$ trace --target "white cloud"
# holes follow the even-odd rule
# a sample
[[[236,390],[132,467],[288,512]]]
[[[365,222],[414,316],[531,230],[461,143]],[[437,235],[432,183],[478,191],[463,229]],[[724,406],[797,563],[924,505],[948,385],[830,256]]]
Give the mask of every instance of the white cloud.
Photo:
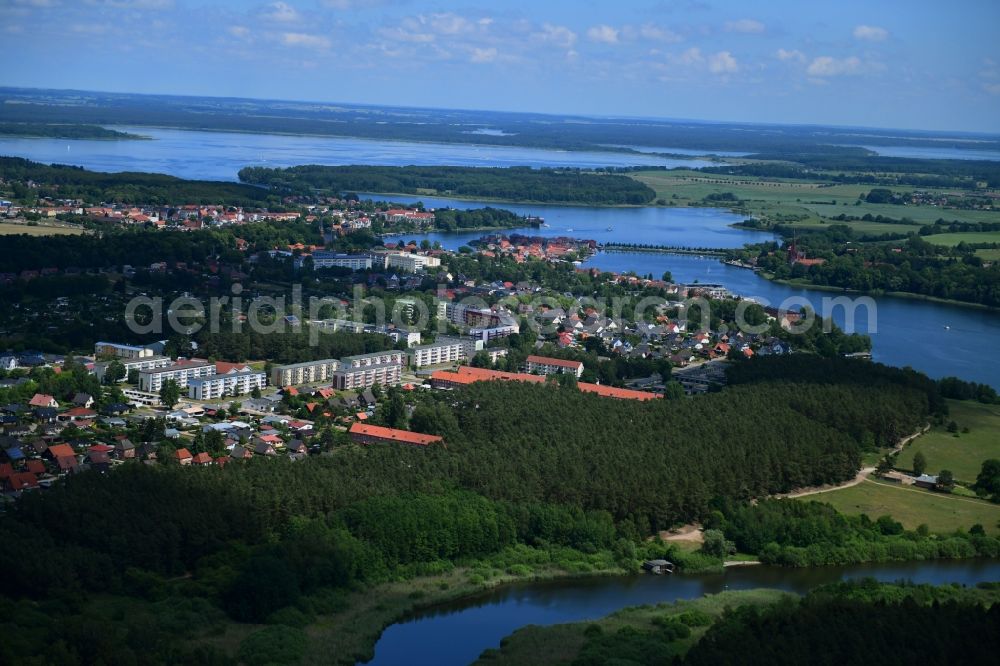
[[[807,75],[815,77],[823,77],[858,74],[862,68],[862,63],[860,59],[853,56],[843,59],[839,59],[829,56],[821,56],[815,58],[809,65],[807,69]]]
[[[330,47],[331,43],[326,37],[304,33],[294,32],[286,32],[281,35],[281,41],[284,45],[288,46],[318,49],[325,49]]]
[[[698,64],[704,61],[704,59],[698,47],[691,47],[673,59],[676,63],[688,66]]]
[[[590,28],[587,32],[588,38],[596,42],[610,44],[614,44],[618,42],[619,34],[619,30],[605,24],[601,24]]]
[[[983,83],[982,86],[983,90],[990,94],[995,95],[1000,95],[1000,83]]]
[[[142,9],[159,10],[172,8],[174,4],[174,0],[87,0],[87,4],[96,5],[101,5],[126,9]],[[40,0],[31,0],[32,4],[37,4]]]
[[[712,73],[721,74],[735,73],[739,69],[739,65],[735,57],[728,51],[720,51],[713,55],[709,59],[709,69]]]
[[[855,27],[853,31],[853,35],[856,39],[866,41],[884,41],[888,36],[888,31],[881,27],[865,25],[862,24]]]
[[[780,48],[776,51],[775,56],[782,61],[792,61],[802,63],[806,61],[806,57],[804,53],[798,50],[788,50]]]
[[[233,36],[242,39],[244,39],[249,36],[250,32],[249,28],[239,25],[230,26],[227,31]]]
[[[74,24],[70,26],[70,30],[75,33],[82,34],[98,35],[106,33],[108,29],[107,25],[99,24],[91,24]]]
[[[59,4],[58,0],[14,0],[14,4],[35,7],[52,7]]]
[[[278,22],[297,22],[301,17],[297,10],[292,6],[285,2],[275,2],[267,6],[266,10],[261,15],[262,19]]]
[[[538,40],[551,43],[563,48],[570,48],[575,45],[577,38],[576,33],[564,26],[544,23],[539,31],[533,33],[532,37]]]
[[[474,48],[470,57],[470,61],[474,63],[489,63],[497,59],[498,51],[494,46],[489,48]]]
[[[669,43],[681,42],[682,36],[668,29],[648,23],[638,27],[638,33],[640,37],[648,40]]]
[[[728,32],[734,32],[748,34],[759,34],[765,31],[765,25],[759,21],[752,19],[745,18],[733,21],[727,21],[724,25],[724,29]]]
[[[324,0],[322,4],[331,8],[340,10],[363,9],[373,8],[394,3],[397,0]]]
[[[439,34],[454,35],[470,32],[474,27],[472,23],[467,19],[461,16],[451,13],[432,14],[428,22],[433,30]]]

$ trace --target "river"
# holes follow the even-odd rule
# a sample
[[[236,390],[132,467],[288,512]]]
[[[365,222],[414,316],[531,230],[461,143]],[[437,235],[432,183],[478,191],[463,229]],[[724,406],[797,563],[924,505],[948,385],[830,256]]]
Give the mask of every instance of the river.
[[[499,647],[500,639],[528,624],[548,625],[600,618],[624,607],[692,599],[727,590],[770,588],[802,594],[817,586],[837,581],[869,577],[888,582],[907,579],[916,583],[973,585],[985,581],[1000,581],[1000,560],[941,560],[933,561],[794,569],[760,566],[730,568],[721,574],[694,575],[597,577],[506,586],[482,596],[433,607],[387,628],[377,642],[371,666],[386,666],[400,664],[435,664],[440,666],[470,664],[486,649]]]
[[[875,308],[854,308],[853,326],[848,320],[846,308],[833,306],[828,300],[844,294],[787,286],[764,279],[752,271],[724,265],[715,257],[634,252],[601,252],[590,258],[584,265],[621,273],[629,270],[659,278],[667,270],[681,283],[720,283],[733,292],[772,305],[809,303],[816,312],[831,316],[837,325],[848,331],[871,334],[874,360],[897,366],[910,366],[936,378],[952,375],[1000,388],[1000,355],[992,351],[1000,342],[1000,312],[889,296],[874,297]],[[625,242],[681,246],[731,248],[774,238],[768,233],[734,228],[729,226],[743,218],[723,209],[651,207],[622,208],[503,204],[431,197],[416,197],[367,194],[363,196],[407,203],[422,201],[429,207],[476,208],[489,205],[503,207],[519,214],[543,216],[549,226],[538,229],[529,227],[503,231],[545,236],[570,236],[606,242]],[[485,232],[434,233],[405,235],[401,239],[439,241],[445,248],[456,249]]]
[[[150,137],[150,140],[78,140],[6,137],[0,138],[0,155],[22,157],[41,162],[77,165],[92,170],[108,172],[129,171],[157,172],[191,179],[236,180],[238,170],[246,166],[284,167],[307,164],[334,165],[413,165],[569,167],[676,166],[698,168],[715,164],[705,160],[669,159],[647,154],[616,152],[563,151],[550,149],[466,144],[444,144],[363,139],[346,137],[323,137],[180,130],[139,127],[111,127],[119,130]]]

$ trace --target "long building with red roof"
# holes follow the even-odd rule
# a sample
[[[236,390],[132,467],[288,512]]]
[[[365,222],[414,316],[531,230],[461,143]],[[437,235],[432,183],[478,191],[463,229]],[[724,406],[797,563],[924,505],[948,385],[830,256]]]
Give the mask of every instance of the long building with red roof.
[[[457,371],[436,371],[431,376],[431,383],[436,388],[456,388],[480,381],[520,381],[532,383],[542,383],[546,382],[546,377],[539,375],[506,372],[467,366],[460,366]],[[664,397],[659,394],[649,392],[618,388],[604,385],[580,382],[576,386],[583,392],[596,394],[604,397],[645,401]]]
[[[430,435],[356,422],[350,427],[349,434],[354,442],[363,444],[378,443],[399,443],[420,446],[424,446],[443,441],[441,436]]]

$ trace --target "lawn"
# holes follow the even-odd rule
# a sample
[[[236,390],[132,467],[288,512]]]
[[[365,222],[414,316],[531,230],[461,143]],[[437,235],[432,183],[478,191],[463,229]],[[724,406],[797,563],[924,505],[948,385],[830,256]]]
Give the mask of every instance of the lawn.
[[[1000,534],[1000,505],[981,500],[947,495],[892,483],[867,480],[855,486],[808,497],[802,499],[828,503],[844,514],[866,514],[873,520],[882,515],[889,514],[909,529],[914,529],[921,524],[927,524],[932,532],[949,533],[956,529],[967,530],[974,524],[982,524],[989,534]]]
[[[1000,243],[1000,231],[994,231],[990,232],[965,232],[938,234],[927,236],[924,238],[932,244],[951,247],[955,246],[962,242],[971,243]]]
[[[0,235],[14,235],[23,234],[35,236],[54,235],[76,235],[84,233],[84,230],[80,228],[56,226],[38,225],[30,226],[26,224],[7,223],[0,223]]]
[[[958,481],[973,483],[980,470],[982,461],[991,458],[1000,458],[1000,405],[986,405],[972,401],[948,401],[950,412],[949,420],[954,420],[960,428],[969,427],[970,433],[960,433],[957,438],[944,427],[936,427],[915,440],[902,451],[897,461],[899,469],[912,470],[912,460],[917,451],[923,452],[928,464],[928,473],[935,474],[942,469],[950,469]]]

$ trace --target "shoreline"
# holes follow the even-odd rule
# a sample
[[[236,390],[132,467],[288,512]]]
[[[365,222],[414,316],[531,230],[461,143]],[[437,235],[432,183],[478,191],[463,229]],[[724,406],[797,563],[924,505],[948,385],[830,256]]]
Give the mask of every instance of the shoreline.
[[[921,301],[945,305],[956,306],[1000,313],[1000,307],[921,294],[910,292],[888,291],[881,290],[861,291],[827,285],[820,285],[809,283],[802,283],[787,279],[774,278],[772,274],[757,270],[758,275],[771,282],[794,288],[798,288],[835,293],[872,296],[887,296],[893,298]]]

